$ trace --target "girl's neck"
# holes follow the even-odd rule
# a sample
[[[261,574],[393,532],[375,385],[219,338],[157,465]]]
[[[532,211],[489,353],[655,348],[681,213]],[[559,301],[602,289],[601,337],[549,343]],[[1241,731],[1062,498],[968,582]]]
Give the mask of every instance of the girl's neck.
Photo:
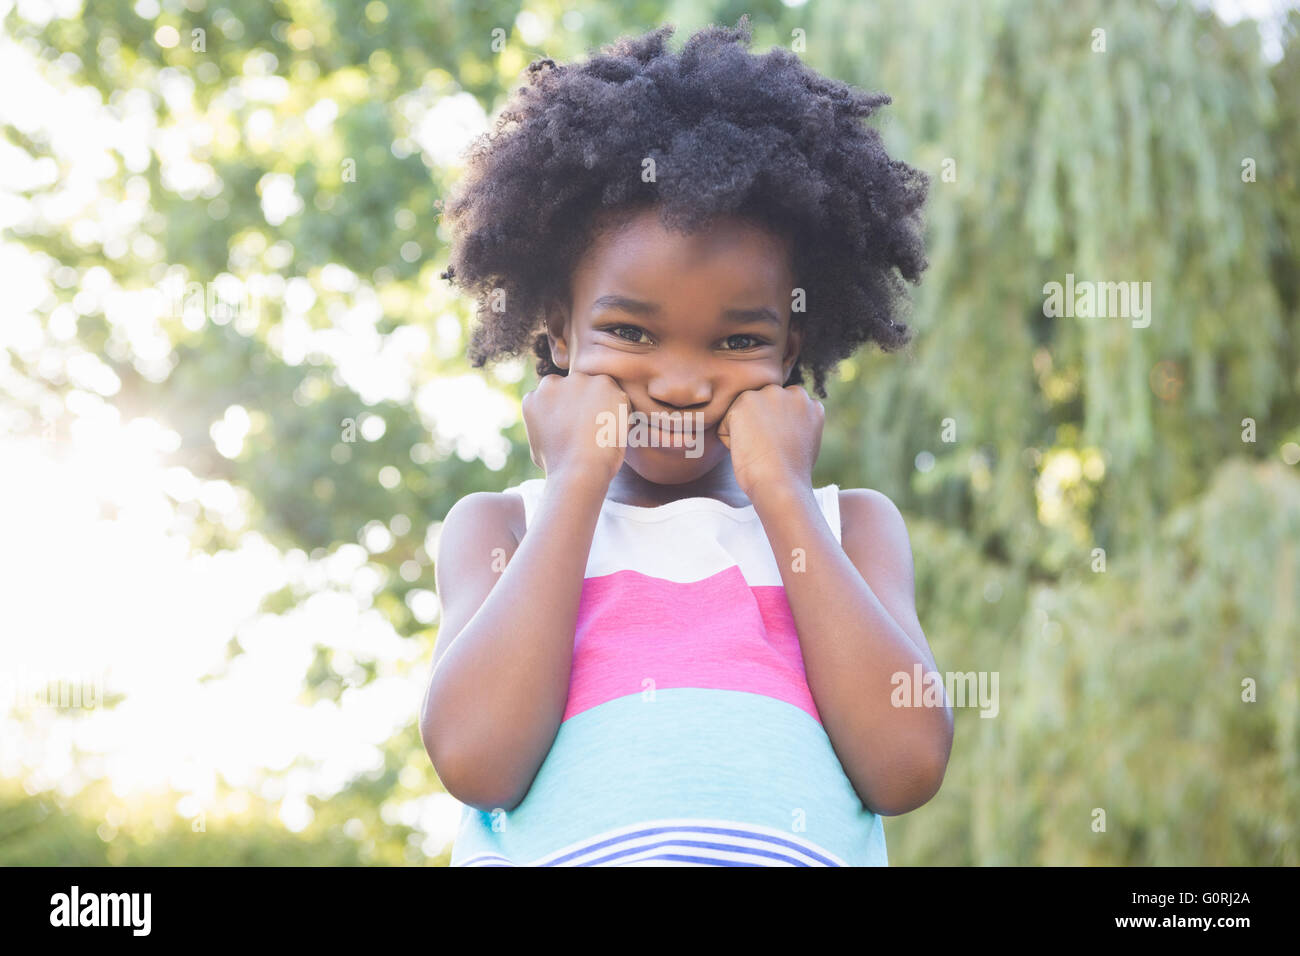
[[[640,507],[655,507],[681,499],[694,497],[713,498],[733,507],[746,507],[751,503],[737,485],[729,455],[725,455],[712,470],[693,480],[679,484],[658,484],[647,480],[625,462],[610,484],[606,497],[610,501]]]

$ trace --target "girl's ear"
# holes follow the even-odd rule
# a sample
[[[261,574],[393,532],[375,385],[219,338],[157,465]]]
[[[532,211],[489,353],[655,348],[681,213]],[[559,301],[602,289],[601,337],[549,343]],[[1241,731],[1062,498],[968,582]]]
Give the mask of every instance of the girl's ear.
[[[783,356],[783,371],[782,382],[787,381],[798,359],[801,350],[804,330],[801,323],[796,323],[792,315],[789,327],[785,352]]]
[[[545,324],[553,363],[556,367],[567,371],[570,359],[567,344],[568,331],[570,327],[568,310],[557,302],[549,306],[546,313]]]

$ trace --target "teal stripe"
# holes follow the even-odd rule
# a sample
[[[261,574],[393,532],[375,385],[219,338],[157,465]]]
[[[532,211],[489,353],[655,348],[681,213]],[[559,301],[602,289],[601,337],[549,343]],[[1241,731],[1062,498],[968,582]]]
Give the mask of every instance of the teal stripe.
[[[888,864],[881,818],[863,807],[841,766],[821,725],[803,710],[783,701],[750,692],[693,688],[673,688],[622,697],[588,709],[564,722],[526,798],[514,811],[488,814],[466,806],[451,857],[452,866],[481,854],[499,854],[522,865],[608,830],[653,820],[687,818],[732,821],[771,827],[816,844],[855,866]]]

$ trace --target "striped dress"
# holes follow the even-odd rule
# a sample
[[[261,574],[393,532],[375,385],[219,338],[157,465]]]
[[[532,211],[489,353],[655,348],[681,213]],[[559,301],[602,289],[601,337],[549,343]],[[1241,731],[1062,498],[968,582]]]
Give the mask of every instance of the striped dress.
[[[464,808],[451,855],[451,866],[721,865],[726,866],[849,866],[888,865],[882,819],[862,805],[832,748],[805,678],[800,644],[774,556],[756,510],[697,496],[650,508],[605,501],[595,529],[578,611],[567,705],[551,748],[523,801],[513,811]],[[814,490],[826,521],[840,539],[837,485]],[[546,480],[539,477],[506,490],[522,496],[527,520],[531,522]]]

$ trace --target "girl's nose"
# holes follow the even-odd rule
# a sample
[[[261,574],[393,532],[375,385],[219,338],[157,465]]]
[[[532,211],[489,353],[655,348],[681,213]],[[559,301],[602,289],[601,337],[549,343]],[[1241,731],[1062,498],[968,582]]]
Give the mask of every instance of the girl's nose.
[[[658,403],[680,411],[690,411],[707,404],[711,398],[711,386],[703,377],[693,374],[658,375],[650,381],[647,389],[649,396]]]

